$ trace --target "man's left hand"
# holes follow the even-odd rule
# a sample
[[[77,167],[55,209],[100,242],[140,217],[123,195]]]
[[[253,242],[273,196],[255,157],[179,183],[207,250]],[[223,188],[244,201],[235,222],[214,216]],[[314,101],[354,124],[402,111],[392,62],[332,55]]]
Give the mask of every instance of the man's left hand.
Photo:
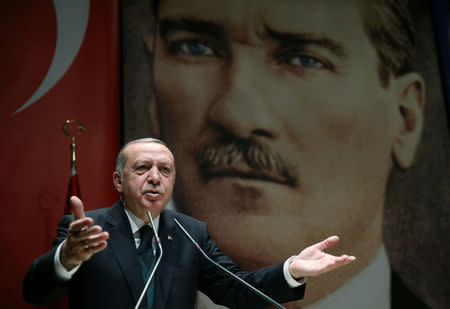
[[[332,236],[318,243],[304,249],[300,254],[295,257],[289,266],[289,270],[292,277],[297,279],[303,277],[318,276],[352,262],[356,259],[354,256],[343,255],[339,256],[334,256],[326,253],[323,251],[337,244],[339,240],[339,236]]]

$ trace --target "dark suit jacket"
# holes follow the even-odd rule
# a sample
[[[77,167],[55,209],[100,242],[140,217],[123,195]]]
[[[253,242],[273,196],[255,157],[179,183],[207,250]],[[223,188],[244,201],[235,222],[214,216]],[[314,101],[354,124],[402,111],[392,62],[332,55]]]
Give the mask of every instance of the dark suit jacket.
[[[201,290],[217,303],[233,308],[258,308],[268,305],[256,295],[206,261],[175,223],[173,217],[178,220],[212,259],[280,302],[303,298],[305,286],[292,289],[287,284],[282,271],[283,263],[249,273],[243,271],[230,259],[219,251],[215,244],[211,239],[205,223],[171,210],[164,210],[161,214],[158,232],[164,253],[159,267],[155,274],[154,309],[169,308],[194,308],[197,289]],[[58,224],[58,233],[51,250],[33,262],[24,278],[23,289],[25,301],[34,304],[49,304],[68,292],[70,308],[134,308],[144,286],[141,270],[130,225],[122,205],[119,201],[111,207],[89,211],[85,214],[110,234],[107,248],[91,257],[88,261],[84,262],[69,282],[64,283],[58,282],[54,269],[54,255],[57,247],[66,237],[69,224],[73,220],[73,216],[64,216]]]

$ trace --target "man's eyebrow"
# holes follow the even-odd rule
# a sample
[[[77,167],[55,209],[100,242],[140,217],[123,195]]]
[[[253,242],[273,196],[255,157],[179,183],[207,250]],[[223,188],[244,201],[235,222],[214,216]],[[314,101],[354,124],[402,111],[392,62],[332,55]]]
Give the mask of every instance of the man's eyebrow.
[[[187,18],[174,19],[168,18],[164,18],[159,21],[159,30],[161,38],[166,39],[169,32],[174,31],[186,31],[191,32],[202,35],[210,36],[219,39],[226,40],[227,36],[225,29],[219,25],[213,22],[206,21]]]
[[[291,47],[312,45],[316,45],[323,48],[327,49],[338,57],[343,59],[347,58],[347,55],[342,44],[334,40],[324,37],[317,36],[313,34],[309,33],[285,33],[266,28],[266,33],[269,38],[281,42],[282,46]]]

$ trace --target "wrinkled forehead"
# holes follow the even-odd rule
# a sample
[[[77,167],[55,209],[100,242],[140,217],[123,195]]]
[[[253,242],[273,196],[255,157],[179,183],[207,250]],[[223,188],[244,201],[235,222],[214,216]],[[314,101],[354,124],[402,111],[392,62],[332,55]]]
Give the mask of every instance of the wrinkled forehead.
[[[147,142],[143,143],[137,143],[131,144],[126,147],[124,151],[126,155],[127,159],[126,165],[131,165],[138,161],[145,161],[158,162],[166,164],[174,165],[174,159],[173,155],[169,149],[165,146],[161,144],[152,142]]]
[[[344,35],[351,40],[360,39],[361,35],[365,36],[362,17],[364,0],[267,0],[170,0],[161,0],[159,4],[159,21],[183,19],[202,21],[213,23],[221,26],[234,39],[238,41],[254,40],[263,35],[268,28],[276,32],[297,34],[302,33],[312,33],[322,37],[329,37],[337,40]]]

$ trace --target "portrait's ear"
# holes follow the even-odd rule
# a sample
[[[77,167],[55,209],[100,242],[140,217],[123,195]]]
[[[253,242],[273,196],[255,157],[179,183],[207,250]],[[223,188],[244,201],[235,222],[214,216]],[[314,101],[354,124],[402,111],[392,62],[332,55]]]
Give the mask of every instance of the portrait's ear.
[[[411,72],[394,79],[397,103],[397,113],[398,125],[396,129],[396,134],[394,137],[392,150],[394,159],[400,167],[405,169],[411,166],[413,162],[417,147],[420,141],[423,127],[424,115],[425,93],[425,84],[423,79],[418,73]]]
[[[113,179],[114,185],[119,193],[121,193],[123,189],[121,182],[120,175],[118,172],[114,172],[113,175]]]

